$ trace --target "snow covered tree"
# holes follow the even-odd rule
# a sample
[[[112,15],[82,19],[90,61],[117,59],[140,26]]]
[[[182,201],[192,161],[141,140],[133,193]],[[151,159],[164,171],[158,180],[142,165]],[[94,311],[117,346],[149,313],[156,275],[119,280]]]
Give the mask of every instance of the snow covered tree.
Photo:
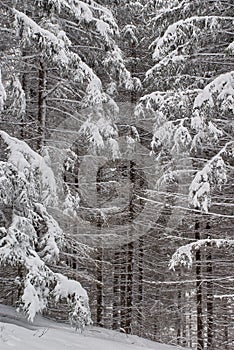
[[[190,169],[185,170],[191,172],[191,180],[187,190],[192,211],[190,216],[195,226],[195,245],[201,243],[200,239],[209,235],[209,238],[230,240],[228,233],[224,233],[224,237],[218,232],[221,225],[218,218],[222,218],[222,226],[229,225],[232,216],[230,193],[233,174],[232,169],[233,128],[230,123],[233,119],[233,72],[229,70],[232,65],[232,45],[231,28],[233,20],[233,6],[230,2],[216,1],[212,2],[196,1],[179,1],[176,5],[158,14],[153,20],[156,36],[151,46],[156,64],[147,72],[145,81],[148,86],[148,90],[152,92],[142,97],[137,105],[136,114],[139,118],[155,118],[155,128],[152,143],[152,152],[157,158],[158,164],[167,165],[167,173],[164,177],[176,182],[185,169],[178,170],[173,169],[173,160],[177,157],[187,157],[190,161]],[[214,299],[212,280],[207,281],[207,290],[202,288],[201,283],[205,277],[206,269],[214,276],[219,274],[216,260],[219,254],[212,251],[212,244],[208,243],[209,248],[207,254],[196,250],[195,258],[197,286],[197,348],[202,349],[206,346],[210,349],[214,349],[217,332],[213,313],[216,306]],[[204,226],[211,226],[209,233],[205,233]],[[208,327],[207,339],[204,334],[204,327]],[[214,201],[219,202],[219,206],[212,203],[212,196]],[[205,212],[208,217],[200,214]]]
[[[47,308],[49,300],[53,298],[57,301],[64,298],[70,306],[70,319],[75,328],[81,328],[90,322],[90,316],[87,293],[81,286],[79,282],[69,280],[64,276],[55,272],[60,250],[64,244],[66,238],[58,224],[48,212],[46,206],[57,206],[55,178],[52,171],[41,156],[35,152],[24,142],[11,137],[4,131],[0,131],[1,143],[5,145],[5,160],[1,160],[1,196],[1,214],[5,221],[1,228],[0,241],[0,262],[3,269],[7,268],[10,275],[13,271],[17,271],[13,285],[19,290],[17,304],[27,315],[31,322],[37,313],[41,312]],[[5,209],[11,207],[11,211],[6,214]]]
[[[29,151],[37,160],[31,164],[31,156],[23,154],[29,165],[26,175],[24,167],[2,154],[3,181],[7,181],[10,199],[3,203],[2,215],[3,237],[13,238],[12,230],[17,229],[17,236],[27,248],[19,274],[26,283],[20,286],[18,296],[27,312],[49,306],[52,299],[66,298],[74,309],[73,320],[79,324],[78,310],[84,314],[88,310],[84,301],[78,302],[80,292],[87,301],[79,285],[67,280],[62,275],[82,281],[89,292],[93,317],[97,324],[140,334],[155,340],[202,349],[220,348],[221,344],[231,348],[233,315],[231,306],[232,288],[229,284],[233,236],[230,230],[233,218],[232,208],[234,83],[233,62],[233,5],[231,0],[155,0],[150,1],[26,0],[19,2],[5,0],[1,7],[3,45],[0,90],[1,130],[27,141],[34,150],[39,150],[45,159]],[[54,190],[47,186],[47,178],[42,178],[38,161],[49,169],[50,163],[56,175],[57,198]],[[146,166],[139,165],[128,157],[138,144],[145,148],[140,160],[147,158]],[[40,277],[31,274],[32,258],[37,259],[37,270]],[[2,139],[12,140],[21,151],[21,142],[2,133]],[[30,293],[38,294],[37,305],[28,303]],[[176,271],[167,273],[169,259],[173,254],[172,265]],[[51,260],[56,261],[59,253],[61,263],[55,268]],[[134,220],[143,209],[143,214],[137,224]],[[133,237],[138,229],[145,237]],[[42,284],[46,275],[49,286]],[[115,244],[107,246],[108,237]],[[49,207],[58,200],[59,206]],[[36,285],[40,282],[43,286],[43,291]],[[16,156],[22,161],[21,152]]]
[[[29,134],[24,130],[25,136],[32,139],[35,126],[38,130],[38,148],[44,146],[51,129],[66,118],[75,114],[78,118],[77,108],[82,108],[109,100],[108,94],[111,90],[111,86],[116,85],[116,89],[120,86],[130,90],[139,88],[139,81],[133,78],[126,68],[122,54],[115,41],[118,36],[118,27],[110,10],[95,2],[57,1],[36,1],[30,2],[26,1],[14,7],[10,0],[2,7],[2,14],[4,21],[4,39],[12,43],[11,47],[6,45],[3,55],[4,69],[3,76],[4,80],[8,80],[8,89],[12,94],[8,94],[9,114],[14,110],[20,123],[27,127]],[[11,58],[14,64],[10,66],[6,63]],[[56,105],[59,100],[61,104],[60,110]],[[21,116],[19,115],[19,104],[21,108]]]

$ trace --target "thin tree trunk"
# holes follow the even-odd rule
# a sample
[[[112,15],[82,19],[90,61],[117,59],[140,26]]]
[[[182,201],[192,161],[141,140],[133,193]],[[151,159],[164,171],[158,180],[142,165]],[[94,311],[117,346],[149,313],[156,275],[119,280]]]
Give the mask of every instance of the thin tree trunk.
[[[126,323],[125,330],[128,335],[132,332],[132,318],[133,298],[133,264],[134,246],[133,242],[132,242],[127,245],[127,282],[126,280],[127,285],[126,290]]]
[[[207,348],[208,350],[212,350],[213,348],[213,301],[214,303],[213,296],[213,283],[212,278],[213,274],[212,257],[211,251],[208,251],[207,256],[207,268],[206,266],[207,274]],[[210,229],[210,226],[208,222],[205,229]],[[210,247],[210,245],[208,242],[207,246]]]
[[[201,254],[200,250],[198,250],[195,255],[196,265],[196,293],[197,313],[197,350],[202,350],[204,349],[203,328],[202,307],[203,296],[202,295],[202,280],[201,259]],[[195,226],[195,239],[198,240],[200,239],[200,233],[199,231],[200,225],[198,221],[196,221]]]
[[[98,249],[97,260],[97,279],[98,283],[96,284],[97,302],[97,319],[96,317],[97,324],[99,327],[103,327],[104,326],[103,321],[103,249],[101,248]]]
[[[28,92],[28,83],[27,74],[24,72],[22,76],[22,89],[24,90],[25,98],[26,103],[25,108],[27,107],[27,101],[29,93]],[[25,118],[26,114],[26,110],[25,109],[25,114],[21,116],[21,120],[20,133],[22,139],[24,139],[26,134],[26,126],[27,126]],[[26,55],[26,52],[23,51],[23,56]],[[27,64],[27,60],[25,60],[25,65]]]
[[[138,320],[140,331],[140,336],[142,335],[143,319],[142,315],[143,311],[143,275],[144,271],[143,267],[144,261],[144,239],[142,236],[140,239],[139,237],[138,256],[138,265],[139,263],[138,272]]]
[[[39,124],[38,131],[38,149],[41,151],[45,143],[45,137],[46,117],[46,69],[45,64],[41,61],[40,60],[39,76],[38,97],[38,120]]]
[[[126,252],[126,246],[123,246],[121,250],[121,256],[122,256],[121,260],[120,279],[120,303],[121,307],[120,314],[120,327],[125,330],[126,326]]]
[[[103,305],[103,249],[101,246],[99,249],[98,247],[97,260],[97,279],[98,283],[96,284],[97,306],[97,316],[96,320],[99,327],[103,327],[104,326],[103,321],[104,314]],[[103,221],[102,223],[101,211],[97,219],[97,229],[101,232]],[[97,193],[101,192],[100,191],[100,186],[98,185],[101,181],[101,176],[99,172],[98,171],[97,178]]]
[[[178,310],[178,315],[179,319],[178,320],[177,337],[177,344],[180,345],[181,345],[182,332],[181,321],[181,290],[179,290],[177,294],[177,298]]]
[[[120,255],[118,251],[116,251],[114,255],[114,259],[113,268],[114,268],[113,275],[113,311],[112,328],[116,330],[120,328],[120,313],[119,315],[120,307]]]
[[[126,280],[127,285],[126,290],[126,324],[125,329],[127,334],[130,334],[132,331],[132,323],[133,301],[133,275],[134,253],[134,244],[132,238],[133,237],[130,237],[130,241],[127,246],[127,276]],[[131,160],[130,162],[129,171],[129,176],[130,182],[132,185],[132,190],[131,197],[129,205],[129,213],[130,223],[132,222],[134,218],[133,193],[133,185],[135,181],[135,171],[134,164]],[[132,236],[132,232],[130,230],[130,236]],[[129,229],[132,230],[132,228]]]

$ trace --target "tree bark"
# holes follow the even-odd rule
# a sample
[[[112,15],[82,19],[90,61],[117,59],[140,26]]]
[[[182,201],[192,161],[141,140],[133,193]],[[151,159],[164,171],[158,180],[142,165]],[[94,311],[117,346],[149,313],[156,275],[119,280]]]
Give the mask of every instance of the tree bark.
[[[132,242],[127,245],[127,279],[126,284],[127,282],[126,289],[126,323],[125,330],[127,334],[131,334],[132,330],[132,318],[133,298],[133,264],[134,246],[133,242]]]
[[[46,69],[45,65],[43,61],[40,61],[39,76],[38,97],[38,120],[39,124],[38,131],[38,149],[41,150],[45,144],[45,137],[46,117]]]
[[[96,284],[97,300],[97,315],[96,320],[97,324],[99,327],[103,327],[104,326],[103,321],[103,261],[102,263],[103,257],[103,252],[102,248],[100,248],[98,249],[97,260],[97,279],[98,283]]]
[[[206,266],[207,274],[207,348],[208,350],[212,350],[213,348],[213,301],[214,303],[213,296],[213,280],[212,282],[213,274],[212,255],[210,249],[207,254],[207,259],[206,257],[207,263],[207,268]],[[205,229],[210,229],[210,226],[208,222]],[[209,242],[207,245],[209,250],[210,245]],[[207,237],[209,237],[208,234]]]
[[[133,275],[134,253],[134,246],[133,239],[131,242],[131,237],[130,237],[130,241],[127,245],[127,278],[126,284],[127,282],[126,291],[126,324],[125,329],[127,334],[130,334],[132,331],[132,322],[133,300]],[[131,224],[134,218],[134,214],[133,197],[134,196],[133,189],[133,185],[135,182],[135,169],[134,164],[131,160],[130,162],[129,169],[129,179],[132,186],[132,191],[129,206],[129,214],[130,222]],[[132,235],[132,228],[130,228],[130,236],[133,236]]]
[[[195,255],[196,265],[196,293],[197,313],[197,350],[202,350],[204,349],[203,328],[202,307],[203,302],[202,287],[202,280],[201,259],[201,254],[200,250],[198,250]],[[198,240],[200,239],[200,234],[199,230],[200,226],[198,219],[195,224],[195,239]]]
[[[143,275],[144,271],[143,267],[144,261],[144,239],[142,236],[140,239],[139,237],[138,256],[138,320],[140,332],[140,336],[142,335],[143,319],[142,314],[143,316]]]
[[[114,258],[113,269],[114,269],[113,274],[113,311],[112,328],[116,330],[118,330],[120,327],[120,316],[119,311],[120,313],[120,254],[117,250],[114,254]]]
[[[122,257],[121,260],[120,279],[120,308],[121,306],[120,313],[120,327],[125,330],[126,326],[126,252],[126,246],[123,246],[121,252]]]

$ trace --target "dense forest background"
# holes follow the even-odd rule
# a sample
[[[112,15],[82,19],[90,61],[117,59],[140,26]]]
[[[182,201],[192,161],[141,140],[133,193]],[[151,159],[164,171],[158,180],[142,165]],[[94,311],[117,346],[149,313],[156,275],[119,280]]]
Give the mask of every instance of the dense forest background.
[[[81,328],[93,321],[96,325],[142,336],[159,342],[184,346],[199,350],[232,349],[234,345],[233,206],[234,144],[233,138],[234,92],[234,5],[232,0],[118,0],[114,1],[70,0],[1,0],[0,5],[1,33],[0,108],[0,299],[2,303],[14,305],[24,310],[31,321],[38,311],[60,320],[68,319],[77,328]]]

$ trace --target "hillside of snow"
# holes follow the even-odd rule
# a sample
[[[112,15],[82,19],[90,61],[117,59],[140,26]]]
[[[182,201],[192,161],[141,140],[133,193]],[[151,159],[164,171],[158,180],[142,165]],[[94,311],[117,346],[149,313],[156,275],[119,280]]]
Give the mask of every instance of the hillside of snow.
[[[0,350],[24,350],[28,349],[33,350],[116,350],[173,350],[182,349],[181,347],[165,345],[149,341],[145,339],[134,336],[127,336],[124,334],[109,330],[96,327],[88,327],[81,333],[76,331],[66,324],[54,322],[38,315],[33,324],[27,322],[24,316],[18,313],[12,308],[4,305],[0,305]]]

